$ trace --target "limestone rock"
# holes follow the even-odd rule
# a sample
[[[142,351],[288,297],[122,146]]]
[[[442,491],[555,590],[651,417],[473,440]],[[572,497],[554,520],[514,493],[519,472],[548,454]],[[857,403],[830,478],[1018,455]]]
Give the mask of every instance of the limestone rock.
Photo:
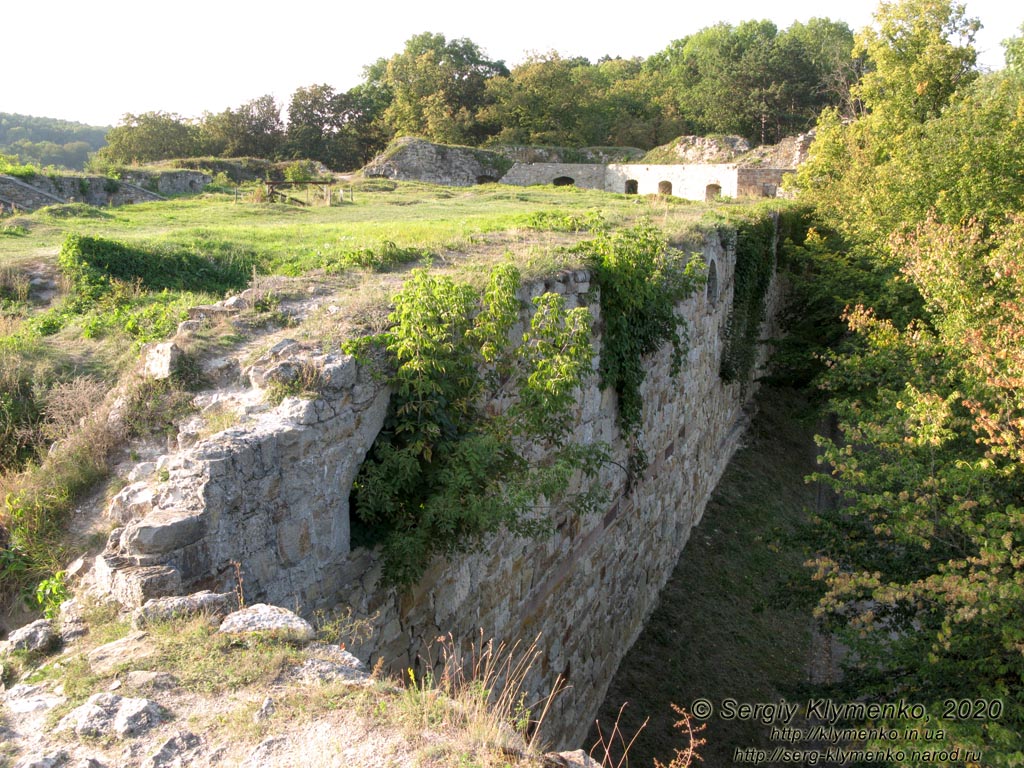
[[[44,652],[49,650],[56,644],[58,636],[54,631],[52,623],[49,619],[40,619],[12,632],[8,638],[8,647],[12,650],[21,650],[33,652]]]
[[[156,652],[155,647],[149,642],[147,633],[139,631],[131,633],[125,637],[98,647],[90,651],[87,658],[94,674],[111,674],[118,665],[129,663],[150,657]]]
[[[163,713],[159,705],[148,699],[123,697],[110,693],[93,694],[86,703],[73,710],[60,721],[56,728],[56,732],[71,731],[80,736],[111,737],[124,738],[140,734],[162,721]]]
[[[22,684],[15,685],[3,694],[2,700],[9,711],[15,714],[26,714],[32,712],[49,710],[64,702],[65,698],[52,693],[44,684]]]
[[[229,634],[265,633],[277,639],[308,642],[314,639],[316,634],[314,628],[305,620],[285,608],[264,604],[257,604],[240,609],[228,615],[221,624],[219,632]]]
[[[307,657],[295,673],[298,678],[310,683],[325,683],[337,681],[343,681],[359,684],[368,684],[371,680],[364,664],[352,654],[340,648],[321,644],[312,644],[306,649]]]
[[[154,491],[146,481],[133,483],[121,489],[111,500],[104,513],[105,518],[121,524],[127,523],[145,516],[153,509]]]
[[[133,670],[127,673],[125,680],[126,687],[135,689],[150,688],[158,690],[163,690],[173,688],[178,685],[178,680],[172,674],[165,672],[161,672],[141,670]]]
[[[140,768],[176,768],[189,764],[194,761],[189,760],[190,753],[194,753],[201,743],[200,737],[190,731],[182,731],[165,741],[156,752],[142,761]]]
[[[56,749],[58,750],[30,754],[15,764],[15,768],[56,768],[67,765],[68,753],[63,749]]]
[[[143,369],[143,375],[148,378],[159,380],[171,377],[175,372],[183,354],[182,350],[173,342],[164,342],[155,344],[147,349],[144,360]]]
[[[227,593],[215,593],[205,590],[187,596],[152,598],[132,613],[132,625],[136,628],[141,628],[154,620],[165,620],[177,617],[193,616],[200,613],[206,613],[212,616],[223,615],[227,613],[231,604],[235,599],[234,595]]]
[[[600,768],[601,764],[590,758],[584,750],[581,749],[569,752],[553,753],[548,753],[543,756],[542,768]]]

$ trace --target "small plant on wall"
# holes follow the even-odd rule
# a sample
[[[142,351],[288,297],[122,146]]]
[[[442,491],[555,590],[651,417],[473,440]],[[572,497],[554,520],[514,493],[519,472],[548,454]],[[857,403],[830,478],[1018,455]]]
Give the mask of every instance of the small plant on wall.
[[[576,390],[591,369],[590,316],[586,308],[566,309],[562,296],[547,293],[535,299],[529,326],[519,343],[509,342],[513,327],[520,320],[519,271],[509,264],[494,269],[483,297],[469,286],[416,269],[395,300],[390,330],[366,342],[382,345],[389,360],[393,393],[386,422],[354,484],[355,536],[382,545],[387,583],[404,585],[416,582],[435,555],[447,556],[479,547],[488,535],[502,528],[519,535],[536,536],[551,530],[551,520],[537,509],[538,500],[558,500],[578,474],[593,475],[606,457],[601,445],[579,446],[569,441]],[[563,500],[572,508],[587,510],[600,501],[597,489]]]

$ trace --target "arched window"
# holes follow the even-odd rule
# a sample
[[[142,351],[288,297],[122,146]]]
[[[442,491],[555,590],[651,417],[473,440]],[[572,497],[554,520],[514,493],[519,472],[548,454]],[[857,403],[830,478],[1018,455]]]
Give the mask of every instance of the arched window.
[[[672,195],[672,183],[669,181],[660,181],[658,185],[658,195]]]
[[[638,194],[638,181],[633,179],[625,181],[625,194],[630,195]]]
[[[712,201],[721,197],[722,191],[721,185],[717,184],[710,184],[706,186],[705,195],[706,201]]]
[[[575,184],[575,180],[571,177],[565,176],[561,176],[555,178],[552,182],[554,186],[572,186]]]

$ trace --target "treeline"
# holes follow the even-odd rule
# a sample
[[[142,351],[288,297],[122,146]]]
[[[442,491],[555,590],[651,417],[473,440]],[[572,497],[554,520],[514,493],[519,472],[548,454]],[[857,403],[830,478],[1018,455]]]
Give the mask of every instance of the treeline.
[[[0,112],[0,153],[15,157],[21,163],[43,167],[52,165],[77,170],[83,170],[90,155],[104,146],[106,133],[111,128],[91,126],[80,123],[42,117],[36,117]]]
[[[825,589],[818,613],[850,648],[843,700],[906,701],[924,705],[918,716],[887,722],[901,737],[877,746],[907,749],[899,765],[926,764],[911,755],[933,749],[960,750],[949,765],[1018,766],[1024,764],[1024,215],[1024,38],[1006,41],[1006,70],[979,74],[972,40],[980,25],[951,0],[903,0],[879,7],[874,28],[858,35],[857,45],[873,66],[850,89],[860,108],[854,121],[831,109],[823,113],[808,161],[796,174],[801,195],[818,209],[819,227],[797,251],[798,294],[791,338],[829,343],[815,378],[839,426],[820,440],[824,470],[817,477],[839,493],[839,507],[820,513],[815,575]]]
[[[418,135],[437,142],[478,146],[490,143],[577,146],[633,146],[650,149],[683,134],[740,134],[755,143],[771,143],[809,128],[825,106],[850,111],[849,86],[859,71],[861,61],[850,56],[854,37],[845,23],[816,18],[781,31],[769,21],[748,21],[738,25],[718,24],[681,39],[647,59],[603,58],[597,62],[551,53],[530,58],[510,70],[467,39],[447,40],[442,34],[422,33],[408,40],[402,52],[367,65],[362,83],[343,93],[324,83],[297,89],[286,106],[265,95],[235,108],[193,119],[163,111],[127,116],[109,133],[98,162],[118,164],[200,156],[252,156],[275,160],[312,159],[338,170],[360,167],[397,135]]]

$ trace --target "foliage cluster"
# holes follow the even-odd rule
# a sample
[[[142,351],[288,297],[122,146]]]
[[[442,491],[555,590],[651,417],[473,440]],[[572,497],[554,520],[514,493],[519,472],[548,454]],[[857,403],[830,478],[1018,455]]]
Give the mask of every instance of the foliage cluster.
[[[735,262],[733,300],[725,331],[725,347],[722,354],[720,374],[725,382],[746,382],[756,362],[759,347],[760,327],[765,318],[767,293],[776,265],[776,218],[765,216],[738,225],[734,233]]]
[[[0,173],[22,179],[31,179],[40,173],[39,168],[30,164],[24,164],[20,162],[16,156],[12,156],[0,154]]]
[[[1024,757],[1024,658],[1021,654],[1024,600],[1021,479],[1024,409],[1021,399],[1024,292],[1020,122],[1024,100],[1024,78],[1013,64],[1005,72],[978,75],[970,42],[978,26],[957,3],[908,0],[880,7],[877,30],[860,39],[873,68],[854,89],[865,110],[853,123],[825,113],[808,163],[797,176],[807,200],[817,204],[824,228],[806,241],[798,259],[810,274],[827,276],[821,289],[800,289],[822,303],[849,301],[839,333],[830,321],[827,336],[842,343],[827,354],[820,382],[837,417],[837,433],[818,438],[826,470],[815,476],[841,496],[839,509],[821,514],[815,574],[827,590],[818,615],[851,646],[849,695],[891,700],[894,693],[924,703],[932,723],[944,723],[944,747],[981,750],[986,766],[1019,765]],[[946,701],[998,700],[1001,716],[977,720],[949,710]],[[849,253],[836,253],[832,230],[847,238]],[[901,730],[923,724],[899,722]]]
[[[104,145],[104,136],[110,127],[89,126],[81,123],[0,112],[0,153],[12,154],[20,163],[46,167],[56,166],[82,171],[90,154]]]
[[[645,357],[667,342],[672,345],[672,371],[677,372],[681,364],[687,341],[687,329],[675,312],[676,304],[690,295],[703,283],[705,266],[699,254],[688,255],[670,247],[664,235],[651,222],[643,222],[633,227],[600,234],[594,239],[577,247],[589,256],[595,277],[601,289],[601,314],[604,327],[600,369],[601,385],[613,387],[619,399],[618,422],[624,434],[635,436],[642,419],[640,388],[646,373]]]
[[[738,25],[720,24],[672,42],[665,50],[643,59],[564,57],[556,52],[532,56],[510,71],[502,61],[491,60],[472,40],[425,32],[407,39],[403,50],[366,66],[363,82],[343,93],[324,83],[296,89],[287,106],[287,125],[281,116],[283,108],[268,94],[233,109],[192,119],[160,111],[127,116],[107,134],[107,145],[97,154],[97,164],[125,164],[204,155],[316,160],[337,171],[360,167],[398,135],[417,135],[439,143],[479,146],[489,143],[549,145],[572,147],[614,146],[650,149],[685,133],[730,133],[766,144],[807,129],[824,105],[850,110],[849,88],[860,60],[849,57],[854,38],[846,23],[815,19],[780,30],[770,21],[748,21]]]
[[[549,293],[536,298],[528,325],[518,341],[510,338],[520,318],[519,271],[508,263],[494,269],[483,297],[469,286],[416,269],[395,299],[390,330],[373,340],[386,351],[393,393],[386,422],[354,484],[352,505],[366,537],[382,541],[387,581],[403,585],[416,581],[434,557],[474,549],[500,527],[519,535],[539,535],[549,530],[552,522],[534,508],[542,498],[550,504],[566,491],[577,472],[594,473],[604,450],[599,446],[578,446],[569,442],[573,394],[591,367],[589,314],[585,308],[565,309],[563,297]],[[594,501],[592,493],[586,491],[573,499],[581,508]],[[487,402],[504,404],[498,413],[484,406]]]

